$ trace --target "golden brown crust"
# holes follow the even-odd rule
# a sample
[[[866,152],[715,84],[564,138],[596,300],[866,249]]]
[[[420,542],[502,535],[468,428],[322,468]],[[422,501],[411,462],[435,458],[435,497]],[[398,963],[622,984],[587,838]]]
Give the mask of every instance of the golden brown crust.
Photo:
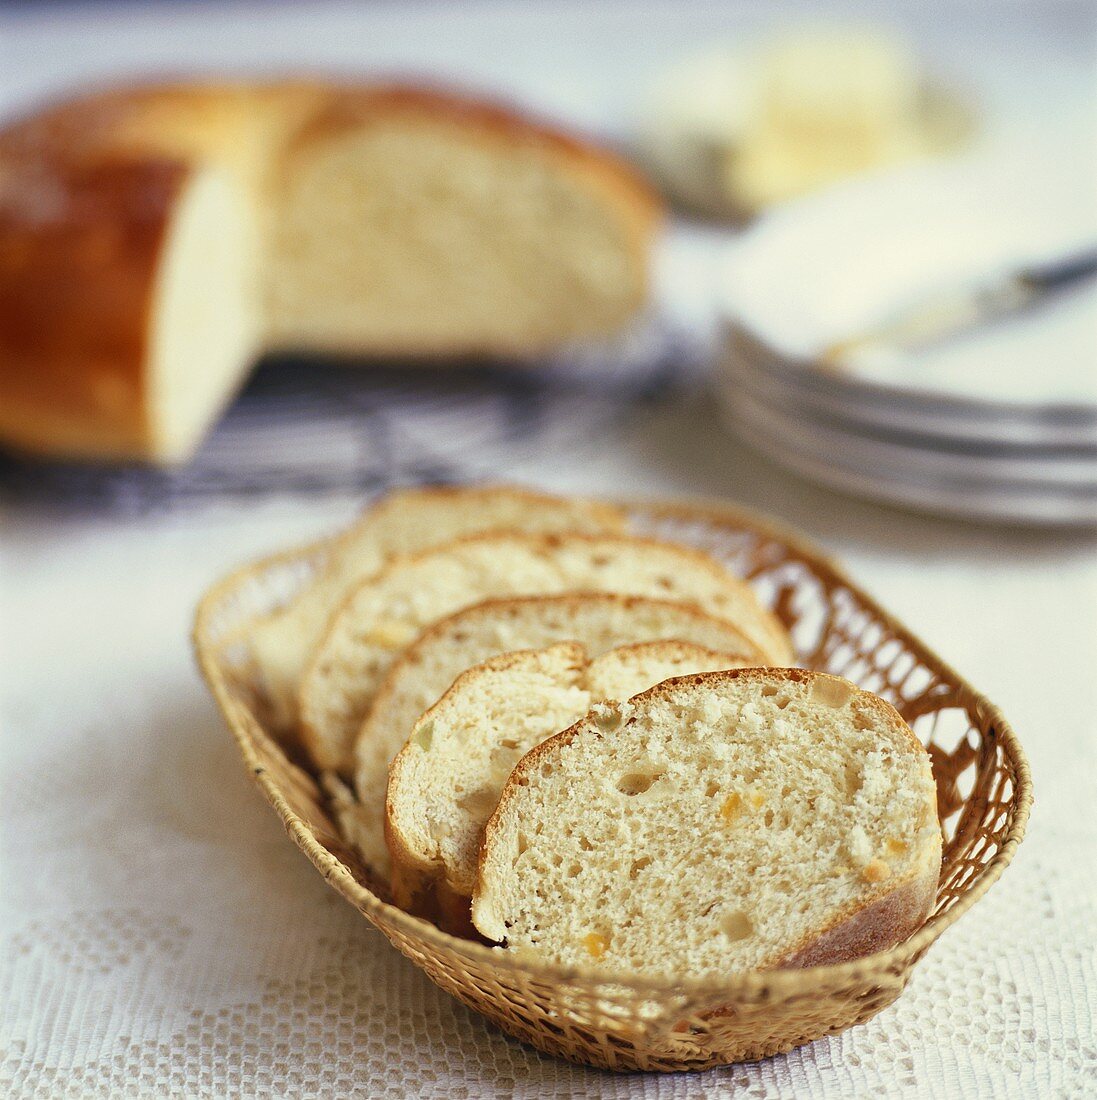
[[[116,160],[93,164],[7,165],[0,183],[0,433],[19,447],[57,454],[133,458],[149,455],[155,449],[148,414],[146,348],[156,273],[175,207],[190,175],[187,166],[177,161],[150,158],[142,161]]]
[[[302,79],[263,83],[202,82],[120,87],[54,104],[13,123],[0,132],[0,438],[28,451],[91,458],[149,458],[156,449],[149,430],[147,343],[156,271],[181,186],[192,171],[216,162],[235,173],[264,208],[271,200],[272,178],[288,147],[320,139],[347,124],[398,113],[450,120],[465,129],[511,142],[536,142],[557,157],[561,169],[582,174],[590,186],[601,189],[625,225],[639,271],[646,271],[646,250],[661,206],[649,188],[617,158],[504,109],[463,96],[400,85],[372,87]]]
[[[847,961],[885,950],[905,940],[924,923],[934,904],[940,868],[931,866],[918,876],[891,888],[873,901],[844,916],[839,917],[828,927],[781,960],[774,962],[767,969],[803,968]]]
[[[240,155],[245,111],[244,89],[226,84],[118,88],[58,104],[14,122],[0,134],[0,437],[22,450],[58,456],[118,460],[160,457],[150,415],[149,345],[157,277],[175,212],[196,170],[218,151],[225,159]]]

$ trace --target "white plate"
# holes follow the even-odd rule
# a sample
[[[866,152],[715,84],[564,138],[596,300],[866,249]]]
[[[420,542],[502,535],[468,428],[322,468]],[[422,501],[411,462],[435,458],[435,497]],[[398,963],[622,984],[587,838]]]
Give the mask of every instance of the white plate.
[[[1017,483],[1049,486],[1079,486],[1097,491],[1097,456],[1080,457],[1021,450],[993,451],[959,450],[920,445],[909,438],[866,436],[837,422],[808,417],[760,398],[741,388],[726,390],[726,399],[738,405],[738,415],[754,420],[757,424],[786,438],[806,441],[819,448],[820,453],[862,467],[906,477],[958,478],[966,482]]]
[[[1091,526],[1097,524],[1097,481],[1049,480],[1034,477],[1002,478],[985,469],[973,471],[941,462],[932,452],[918,453],[916,462],[905,461],[885,447],[883,454],[846,435],[821,439],[818,431],[805,430],[804,423],[780,414],[738,393],[728,393],[721,387],[721,406],[734,429],[746,442],[780,464],[816,482],[866,498],[969,519],[1019,522],[1030,524]]]
[[[1035,405],[960,397],[871,382],[838,372],[825,372],[813,365],[784,357],[751,334],[742,323],[728,325],[725,334],[725,354],[720,370],[735,377],[738,381],[796,401],[804,409],[857,422],[867,429],[908,432],[954,442],[1009,444],[1031,447],[1097,449],[1097,407],[1076,403],[1047,403]]]

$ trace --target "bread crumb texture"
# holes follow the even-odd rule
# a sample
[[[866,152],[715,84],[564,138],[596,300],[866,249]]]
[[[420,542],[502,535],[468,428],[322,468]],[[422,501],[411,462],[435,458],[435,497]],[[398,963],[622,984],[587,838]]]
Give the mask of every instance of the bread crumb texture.
[[[583,718],[595,704],[599,720],[611,715],[616,726],[629,711],[629,703],[605,703],[609,699],[624,699],[678,674],[736,667],[737,658],[683,642],[658,641],[619,647],[590,661],[582,645],[571,643],[501,655],[463,673],[441,699],[417,723],[408,742],[392,766],[387,793],[388,832],[398,873],[407,866],[416,872],[410,880],[397,873],[393,884],[398,902],[407,905],[422,889],[422,878],[442,878],[453,894],[472,897],[484,826],[495,809],[510,772],[526,752]],[[648,767],[617,777],[620,791],[641,794],[655,779]]]
[[[731,664],[757,664],[761,660],[758,649],[734,626],[681,602],[609,593],[586,593],[490,600],[464,610],[428,629],[388,672],[357,736],[355,780],[362,826],[356,835],[358,849],[374,874],[388,880],[391,868],[384,833],[385,798],[390,766],[422,714],[434,705],[463,671],[509,651],[543,648],[564,639],[581,644],[592,659],[624,644],[673,639],[731,656]],[[604,683],[601,688],[607,698],[633,694],[628,685]],[[666,677],[696,668],[673,667],[633,690],[640,690]],[[599,665],[603,679],[610,674],[606,662]],[[616,710],[609,721],[617,722]]]
[[[679,545],[620,535],[495,535],[462,538],[444,547],[399,559],[356,589],[333,619],[302,681],[299,703],[306,744],[319,767],[352,768],[354,743],[376,693],[399,652],[374,637],[378,624],[384,624],[382,641],[386,643],[403,629],[409,639],[437,620],[487,598],[597,590],[686,601],[732,623],[763,653],[784,654],[788,635],[747,584],[709,556]]]
[[[474,925],[488,938],[555,963],[656,975],[714,976],[780,965],[846,918],[865,910],[906,883],[929,902],[940,864],[941,840],[936,814],[936,790],[926,752],[890,705],[838,678],[795,670],[749,669],[677,679],[635,698],[623,726],[608,735],[594,715],[528,754],[516,769],[486,830],[473,912]],[[895,926],[893,943],[914,929]],[[907,914],[916,927],[926,912]]]

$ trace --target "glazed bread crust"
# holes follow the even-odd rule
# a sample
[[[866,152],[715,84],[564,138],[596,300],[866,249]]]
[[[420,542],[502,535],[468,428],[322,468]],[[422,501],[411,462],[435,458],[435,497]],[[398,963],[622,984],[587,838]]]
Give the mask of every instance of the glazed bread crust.
[[[68,454],[95,453],[115,459],[155,452],[156,446],[150,414],[146,357],[157,270],[169,231],[172,214],[191,175],[191,168],[177,160],[149,157],[139,161],[119,159],[104,163],[55,165],[46,181],[26,165],[8,169],[0,180],[0,434],[24,450]]]

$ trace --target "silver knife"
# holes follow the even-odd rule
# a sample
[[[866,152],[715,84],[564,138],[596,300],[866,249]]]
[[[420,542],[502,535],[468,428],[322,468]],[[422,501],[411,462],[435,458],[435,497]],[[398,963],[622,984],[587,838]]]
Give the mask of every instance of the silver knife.
[[[975,283],[934,291],[901,309],[879,324],[829,345],[821,352],[820,359],[828,367],[839,369],[852,353],[875,347],[898,351],[916,350],[1026,309],[1065,288],[1097,274],[1097,251],[1096,247],[1042,264],[1026,267],[992,282]]]

